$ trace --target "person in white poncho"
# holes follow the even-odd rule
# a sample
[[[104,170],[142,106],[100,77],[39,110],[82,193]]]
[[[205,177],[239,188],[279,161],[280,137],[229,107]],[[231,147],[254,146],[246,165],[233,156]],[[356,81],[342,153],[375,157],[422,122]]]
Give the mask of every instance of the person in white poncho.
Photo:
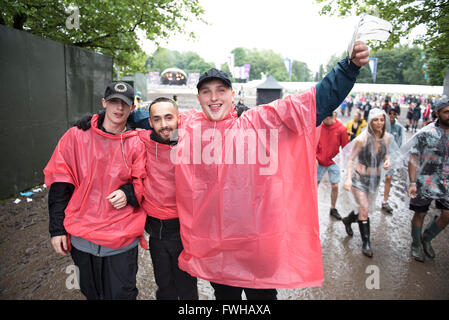
[[[344,189],[347,191],[351,191],[357,206],[357,210],[353,210],[348,216],[342,219],[345,226],[346,231],[349,236],[353,235],[351,224],[358,221],[358,223],[363,244],[362,249],[363,254],[369,257],[373,257],[370,241],[370,223],[368,215],[375,203],[375,199],[381,178],[382,169],[387,170],[391,168],[389,153],[390,141],[390,135],[386,130],[388,122],[385,112],[378,108],[372,108],[369,113],[367,130],[363,132],[350,144],[343,151],[346,155],[350,154],[347,160],[347,174]]]

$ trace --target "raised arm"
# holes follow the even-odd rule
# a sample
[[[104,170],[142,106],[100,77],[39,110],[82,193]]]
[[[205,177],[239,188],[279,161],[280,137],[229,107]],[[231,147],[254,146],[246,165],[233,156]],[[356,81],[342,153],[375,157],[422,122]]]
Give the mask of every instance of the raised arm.
[[[316,86],[316,113],[317,111],[316,126],[317,126],[338,107],[351,91],[358,75],[360,68],[369,62],[369,50],[363,41],[357,41],[354,45],[352,60],[348,57],[340,61]]]

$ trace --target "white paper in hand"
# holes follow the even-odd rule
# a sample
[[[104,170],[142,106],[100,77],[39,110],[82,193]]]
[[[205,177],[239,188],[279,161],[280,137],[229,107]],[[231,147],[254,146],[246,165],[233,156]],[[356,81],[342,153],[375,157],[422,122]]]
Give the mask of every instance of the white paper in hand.
[[[391,33],[393,28],[391,23],[387,21],[374,16],[369,15],[365,15],[361,17],[361,18],[355,28],[353,36],[351,41],[348,47],[348,53],[350,58],[352,57],[352,53],[355,41],[359,40],[364,41],[371,40],[386,41],[389,37]]]

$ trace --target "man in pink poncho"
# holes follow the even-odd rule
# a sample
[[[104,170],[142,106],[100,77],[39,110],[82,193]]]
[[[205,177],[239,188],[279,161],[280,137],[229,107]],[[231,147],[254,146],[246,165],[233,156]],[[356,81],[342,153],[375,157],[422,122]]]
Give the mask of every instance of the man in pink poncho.
[[[240,299],[243,289],[248,299],[276,299],[276,288],[294,288],[322,285],[323,275],[318,223],[316,167],[315,158],[316,127],[338,107],[353,87],[360,68],[369,62],[369,50],[363,42],[357,41],[354,46],[352,56],[343,60],[318,84],[302,94],[289,96],[284,99],[250,109],[239,118],[233,108],[234,93],[231,82],[224,72],[212,69],[201,76],[198,85],[198,99],[203,111],[190,114],[181,121],[175,159],[176,196],[184,248],[179,258],[179,267],[194,276],[211,281],[217,299]]]

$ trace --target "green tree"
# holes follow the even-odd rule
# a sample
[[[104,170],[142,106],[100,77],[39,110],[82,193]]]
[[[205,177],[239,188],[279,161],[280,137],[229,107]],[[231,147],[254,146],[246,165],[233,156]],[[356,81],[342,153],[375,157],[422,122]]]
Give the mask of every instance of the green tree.
[[[410,48],[408,47],[402,46],[397,48],[373,50],[371,56],[377,58],[377,62],[376,83],[391,84],[408,84],[423,85],[427,84],[427,80],[425,79],[423,66],[425,61],[421,56],[422,50],[417,47]],[[358,81],[362,83],[372,83],[371,71],[368,65],[362,68]]]
[[[315,74],[314,81],[317,82],[321,81],[324,77],[326,74],[324,67],[322,64],[320,64],[319,69],[319,71]]]
[[[393,32],[385,46],[391,48],[394,44],[399,44],[401,39],[410,35],[410,33],[416,26],[423,25],[427,28],[424,35],[414,39],[414,44],[423,46],[424,50],[431,50],[434,57],[441,60],[441,64],[445,69],[449,69],[449,2],[446,0],[423,0],[421,1],[411,0],[322,0],[315,0],[317,3],[322,4],[321,14],[328,14],[344,16],[353,14],[360,15],[364,13],[372,14],[391,22],[393,25]],[[444,76],[437,79],[438,73],[435,73],[432,81],[442,84]]]
[[[158,48],[147,60],[146,66],[147,64],[149,66],[149,70],[161,72],[168,68],[175,67],[183,70],[187,73],[197,72],[201,73],[205,72],[214,66],[214,64],[210,62],[207,62],[196,53],[192,52],[182,52],[174,51],[163,48]]]
[[[116,69],[128,73],[136,71],[144,72],[145,60],[138,42],[137,30],[142,30],[147,38],[157,43],[175,33],[185,33],[186,24],[195,19],[202,20],[201,16],[204,12],[198,0],[136,0],[130,1],[108,0],[18,0],[14,1],[6,0],[0,0],[0,23],[8,26],[63,43],[81,47],[108,55],[113,57]],[[79,24],[74,26],[66,23],[71,16],[77,12],[74,8],[78,9]],[[190,32],[189,36],[194,37]]]
[[[260,50],[254,49],[250,50],[245,48],[236,48],[230,52],[234,53],[234,65],[239,66],[246,64],[251,64],[250,72],[250,76],[249,80],[260,79],[262,72],[266,75],[271,75],[278,81],[290,81],[281,55],[271,50]],[[291,81],[310,81],[311,75],[310,69],[308,68],[306,63],[294,60],[292,63],[292,76]],[[227,65],[221,67],[228,69]]]
[[[291,81],[296,82],[306,82],[311,81],[311,72],[306,63],[295,60],[293,60],[292,65],[292,72]]]

